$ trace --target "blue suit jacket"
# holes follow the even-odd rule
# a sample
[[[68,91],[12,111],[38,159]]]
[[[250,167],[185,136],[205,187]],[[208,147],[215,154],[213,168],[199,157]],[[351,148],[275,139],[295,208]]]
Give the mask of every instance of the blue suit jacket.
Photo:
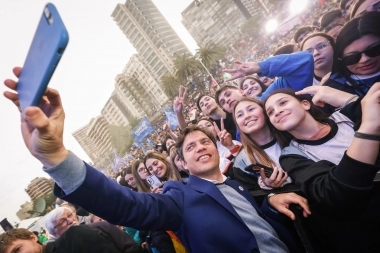
[[[87,164],[87,170],[85,180],[75,191],[67,195],[56,185],[54,191],[56,196],[74,204],[78,204],[86,210],[97,215],[114,224],[123,225],[141,230],[171,230],[177,235],[189,252],[259,252],[255,237],[217,187],[213,183],[191,175],[187,183],[176,181],[168,181],[163,190],[163,194],[136,193],[115,183]],[[250,193],[233,180],[227,180],[225,182],[245,197],[265,220],[273,226],[280,238],[288,247],[291,253],[299,251],[287,229],[276,220],[280,215],[272,211],[264,204],[262,212]]]

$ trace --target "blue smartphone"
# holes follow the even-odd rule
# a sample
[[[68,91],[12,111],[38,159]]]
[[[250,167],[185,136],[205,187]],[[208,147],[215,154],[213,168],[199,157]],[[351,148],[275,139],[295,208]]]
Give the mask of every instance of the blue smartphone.
[[[48,3],[44,8],[42,15],[30,47],[17,84],[17,90],[22,112],[29,106],[38,106],[57,65],[61,59],[62,55],[65,50],[69,40],[68,32],[54,4]]]

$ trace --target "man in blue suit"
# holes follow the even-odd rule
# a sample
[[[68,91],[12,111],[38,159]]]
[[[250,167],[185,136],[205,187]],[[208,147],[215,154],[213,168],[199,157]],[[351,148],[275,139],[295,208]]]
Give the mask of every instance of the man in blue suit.
[[[187,128],[178,141],[179,154],[185,167],[189,170],[191,175],[187,183],[172,180],[166,183],[162,194],[135,193],[115,183],[68,151],[63,144],[64,113],[59,94],[56,90],[48,88],[45,94],[46,98],[42,107],[28,107],[21,118],[22,133],[25,143],[29,150],[43,165],[45,170],[56,182],[54,192],[57,197],[78,205],[114,224],[123,225],[143,230],[171,230],[177,235],[189,252],[271,252],[275,253],[286,252],[298,252],[299,249],[287,230],[278,220],[279,214],[270,209],[266,201],[261,209],[246,189],[235,182],[224,177],[219,170],[219,157],[213,137],[210,133],[199,128]],[[305,217],[310,213],[306,200],[294,193],[274,195],[268,200],[271,206],[294,219],[294,215],[286,207],[293,203],[298,204],[303,208]],[[18,94],[7,91],[3,94],[19,107]],[[8,79],[4,84],[11,89],[16,90],[16,82]],[[17,68],[13,70],[17,77],[21,70]]]

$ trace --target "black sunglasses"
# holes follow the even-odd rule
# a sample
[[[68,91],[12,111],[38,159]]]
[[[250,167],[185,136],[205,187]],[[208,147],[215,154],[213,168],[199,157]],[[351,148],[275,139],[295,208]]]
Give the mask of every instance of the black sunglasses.
[[[355,64],[359,62],[361,58],[363,53],[369,57],[375,57],[380,55],[380,44],[378,44],[374,46],[368,48],[362,52],[353,53],[353,54],[340,58],[337,59],[342,62],[345,66],[349,66]]]

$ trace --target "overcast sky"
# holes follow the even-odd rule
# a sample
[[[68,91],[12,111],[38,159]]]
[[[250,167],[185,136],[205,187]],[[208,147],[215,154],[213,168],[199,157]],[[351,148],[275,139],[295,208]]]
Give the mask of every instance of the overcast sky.
[[[117,3],[126,3],[121,0],[92,1],[88,0],[57,0],[53,2],[58,9],[69,33],[70,41],[65,53],[49,85],[60,91],[66,113],[65,130],[64,136],[65,146],[85,160],[89,159],[74,138],[71,133],[88,123],[92,117],[99,115],[101,110],[107,101],[114,87],[114,79],[122,70],[135,50],[113,20],[111,15]],[[15,107],[1,95],[0,102],[0,116],[1,120],[0,143],[0,220],[7,218],[12,224],[19,221],[15,214],[23,203],[30,199],[24,190],[32,179],[39,176],[48,177],[41,169],[41,165],[27,150],[24,145],[19,128],[19,115]],[[46,0],[0,0],[0,32],[1,36],[0,59],[0,78],[1,82],[7,78],[13,77],[12,68],[23,64],[30,44],[44,7]],[[156,5],[192,52],[196,49],[196,44],[181,23],[181,12],[193,1],[189,0],[152,0]],[[1,85],[1,94],[6,89]]]

